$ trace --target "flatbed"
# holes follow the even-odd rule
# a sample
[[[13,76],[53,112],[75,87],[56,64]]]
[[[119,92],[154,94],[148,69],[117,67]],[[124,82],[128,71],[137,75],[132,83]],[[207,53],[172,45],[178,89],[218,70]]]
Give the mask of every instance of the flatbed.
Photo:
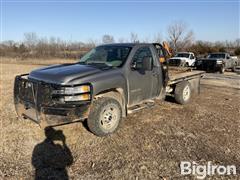
[[[177,83],[181,81],[194,79],[198,77],[202,77],[203,76],[205,72],[204,71],[194,70],[191,68],[186,68],[176,67],[172,68],[174,67],[169,67],[168,72],[169,78],[168,85],[176,84]]]

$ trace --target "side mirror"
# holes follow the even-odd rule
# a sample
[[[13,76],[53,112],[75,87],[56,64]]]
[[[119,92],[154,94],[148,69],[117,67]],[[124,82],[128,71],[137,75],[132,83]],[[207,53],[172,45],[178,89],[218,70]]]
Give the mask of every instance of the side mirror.
[[[137,62],[133,62],[131,65],[131,69],[134,70],[138,69],[137,68]]]
[[[227,59],[230,59],[229,55],[228,57],[227,55]]]
[[[143,62],[142,67],[142,69],[147,71],[151,71],[153,67],[153,61],[152,57],[144,57],[142,64]]]

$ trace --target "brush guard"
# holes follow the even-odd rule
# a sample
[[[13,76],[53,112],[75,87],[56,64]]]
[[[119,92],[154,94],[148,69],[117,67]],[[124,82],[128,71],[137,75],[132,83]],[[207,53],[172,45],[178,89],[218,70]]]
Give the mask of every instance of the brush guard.
[[[58,104],[52,100],[52,93],[51,93],[54,88],[52,85],[41,82],[36,82],[28,79],[28,74],[24,74],[22,75],[16,76],[14,86],[14,103],[17,114],[20,119],[29,119],[40,125],[42,127],[59,125],[69,123],[76,121],[82,121],[87,118],[89,111],[90,103],[81,104],[77,105],[67,104]]]

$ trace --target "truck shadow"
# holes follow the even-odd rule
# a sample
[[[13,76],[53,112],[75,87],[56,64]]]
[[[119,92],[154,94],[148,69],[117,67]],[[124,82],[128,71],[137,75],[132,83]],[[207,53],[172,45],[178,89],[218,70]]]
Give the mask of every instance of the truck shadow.
[[[172,96],[168,96],[168,94],[165,98],[165,101],[172,103],[178,104],[177,103],[174,97]]]
[[[45,133],[46,139],[42,142],[36,145],[33,151],[32,156],[32,165],[34,166],[35,170],[35,178],[36,180],[45,179],[69,179],[67,171],[67,169],[65,169],[73,163],[73,158],[72,154],[70,150],[66,144],[66,140],[65,136],[61,130],[56,130],[52,127],[48,127],[46,128],[45,129]],[[57,141],[58,143],[55,142]]]

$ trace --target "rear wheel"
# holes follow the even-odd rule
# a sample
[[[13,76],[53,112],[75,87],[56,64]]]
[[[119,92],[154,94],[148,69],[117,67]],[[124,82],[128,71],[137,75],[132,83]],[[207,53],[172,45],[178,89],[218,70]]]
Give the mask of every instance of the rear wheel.
[[[178,83],[175,88],[174,94],[176,102],[180,104],[185,104],[189,102],[191,97],[191,87],[189,82],[187,81],[183,81],[179,83]]]
[[[240,66],[235,66],[234,68],[234,72],[237,72],[235,73],[240,74]]]
[[[237,67],[237,62],[235,62],[232,68],[232,72],[235,72],[235,68]]]
[[[118,101],[112,98],[107,97],[103,97],[98,99],[93,102],[93,105],[90,111],[90,114],[87,121],[88,126],[91,132],[98,136],[104,136],[112,133],[117,130],[121,121],[122,117],[122,110],[120,105]]]

